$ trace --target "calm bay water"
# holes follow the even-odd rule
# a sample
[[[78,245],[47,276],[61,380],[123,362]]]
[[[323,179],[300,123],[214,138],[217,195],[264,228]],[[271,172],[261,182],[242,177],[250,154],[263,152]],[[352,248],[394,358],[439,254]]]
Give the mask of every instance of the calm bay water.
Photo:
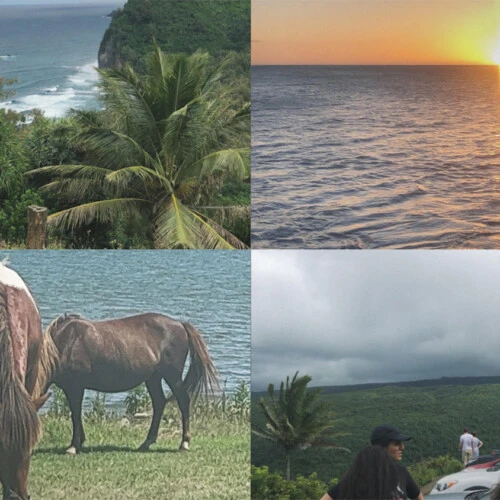
[[[250,382],[250,253],[246,251],[225,252],[221,251],[36,251],[0,251],[0,259],[8,257],[10,267],[18,272],[30,287],[40,307],[44,328],[57,316],[66,312],[79,313],[90,319],[114,318],[150,311],[159,312],[178,319],[190,321],[202,333],[222,380],[227,380],[227,391],[232,391],[240,381]],[[121,393],[108,395],[107,400],[111,406],[119,406],[126,395]]]
[[[262,248],[500,248],[500,85],[498,68],[485,66],[425,67],[258,66],[252,68],[252,247]]]
[[[12,87],[16,92],[14,96],[9,97],[0,103],[0,107],[14,109],[15,111],[29,113],[34,107],[43,110],[47,116],[63,116],[70,108],[85,109],[97,107],[97,87],[98,75],[95,70],[100,42],[110,22],[108,15],[114,9],[123,5],[124,1],[107,0],[93,5],[40,5],[0,6],[0,77],[14,78],[19,81]]]

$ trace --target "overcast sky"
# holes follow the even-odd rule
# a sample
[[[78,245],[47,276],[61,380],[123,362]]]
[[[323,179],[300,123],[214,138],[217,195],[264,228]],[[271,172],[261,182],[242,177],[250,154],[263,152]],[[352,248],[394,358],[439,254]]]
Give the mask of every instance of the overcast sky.
[[[313,376],[312,385],[336,385],[414,380],[452,376],[500,375],[500,251],[313,251],[259,251],[252,252],[252,382],[254,390],[264,390],[270,382],[277,383],[298,371]]]

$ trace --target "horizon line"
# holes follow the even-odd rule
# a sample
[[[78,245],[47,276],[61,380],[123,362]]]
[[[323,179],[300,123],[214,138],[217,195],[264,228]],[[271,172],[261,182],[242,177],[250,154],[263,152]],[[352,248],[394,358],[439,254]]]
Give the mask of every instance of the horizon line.
[[[376,67],[380,66],[405,67],[411,66],[412,67],[419,66],[424,67],[451,66],[455,67],[472,66],[499,67],[500,64],[492,63],[469,63],[463,62],[465,63],[305,63],[283,64],[274,63],[272,64],[251,64],[252,67],[267,66],[336,66],[349,67],[358,66]]]
[[[364,382],[348,384],[328,385],[312,385],[308,388],[313,389],[341,388],[348,387],[382,385],[409,384],[416,383],[438,381],[442,381],[448,379],[485,379],[500,378],[500,374],[498,375],[487,375],[465,376],[443,376],[436,378],[427,378],[408,380],[381,382]],[[267,388],[254,390],[250,392],[266,392]]]

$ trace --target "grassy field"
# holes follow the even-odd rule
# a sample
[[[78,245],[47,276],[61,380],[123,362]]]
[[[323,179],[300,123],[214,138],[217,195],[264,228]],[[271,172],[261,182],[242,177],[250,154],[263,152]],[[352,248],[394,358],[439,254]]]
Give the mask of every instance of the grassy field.
[[[166,499],[212,498],[229,499],[250,498],[250,431],[248,418],[239,415],[211,412],[204,416],[202,411],[196,412],[191,421],[191,437],[190,451],[181,453],[178,449],[181,439],[180,418],[173,409],[165,415],[161,425],[159,439],[149,452],[136,451],[146,436],[150,420],[124,420],[117,417],[86,417],[84,424],[87,439],[82,452],[76,456],[68,456],[65,452],[71,438],[71,424],[69,419],[42,415],[43,436],[34,453],[31,464],[29,483],[30,493],[33,499],[132,499],[143,498]]]

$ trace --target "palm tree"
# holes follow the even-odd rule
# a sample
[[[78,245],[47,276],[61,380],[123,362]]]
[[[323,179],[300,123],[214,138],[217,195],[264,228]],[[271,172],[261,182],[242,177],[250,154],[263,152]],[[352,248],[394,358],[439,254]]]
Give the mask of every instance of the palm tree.
[[[273,441],[284,450],[286,462],[286,479],[290,481],[290,456],[295,450],[318,446],[339,448],[333,444],[333,439],[337,434],[333,434],[332,413],[330,405],[320,398],[321,389],[308,390],[307,385],[312,379],[308,374],[298,378],[298,372],[296,372],[291,382],[288,376],[285,384],[282,380],[278,398],[275,397],[274,384],[268,384],[268,399],[261,398],[259,404],[266,420],[265,427],[255,426],[252,432],[260,437]]]
[[[147,75],[140,76],[130,67],[100,71],[101,96],[104,106],[103,112],[74,112],[82,130],[76,137],[76,143],[86,155],[85,164],[48,166],[32,171],[36,176],[48,176],[50,181],[43,188],[67,199],[71,206],[49,216],[49,224],[64,228],[74,228],[94,222],[112,222],[124,217],[142,214],[151,225],[155,248],[245,248],[244,244],[207,214],[222,212],[212,202],[226,178],[245,179],[250,175],[249,133],[249,104],[235,110],[229,89],[220,83],[226,61],[215,67],[207,53],[166,55],[155,45]],[[232,213],[241,213],[243,207],[234,207]],[[227,216],[232,210],[225,207],[222,213]]]

